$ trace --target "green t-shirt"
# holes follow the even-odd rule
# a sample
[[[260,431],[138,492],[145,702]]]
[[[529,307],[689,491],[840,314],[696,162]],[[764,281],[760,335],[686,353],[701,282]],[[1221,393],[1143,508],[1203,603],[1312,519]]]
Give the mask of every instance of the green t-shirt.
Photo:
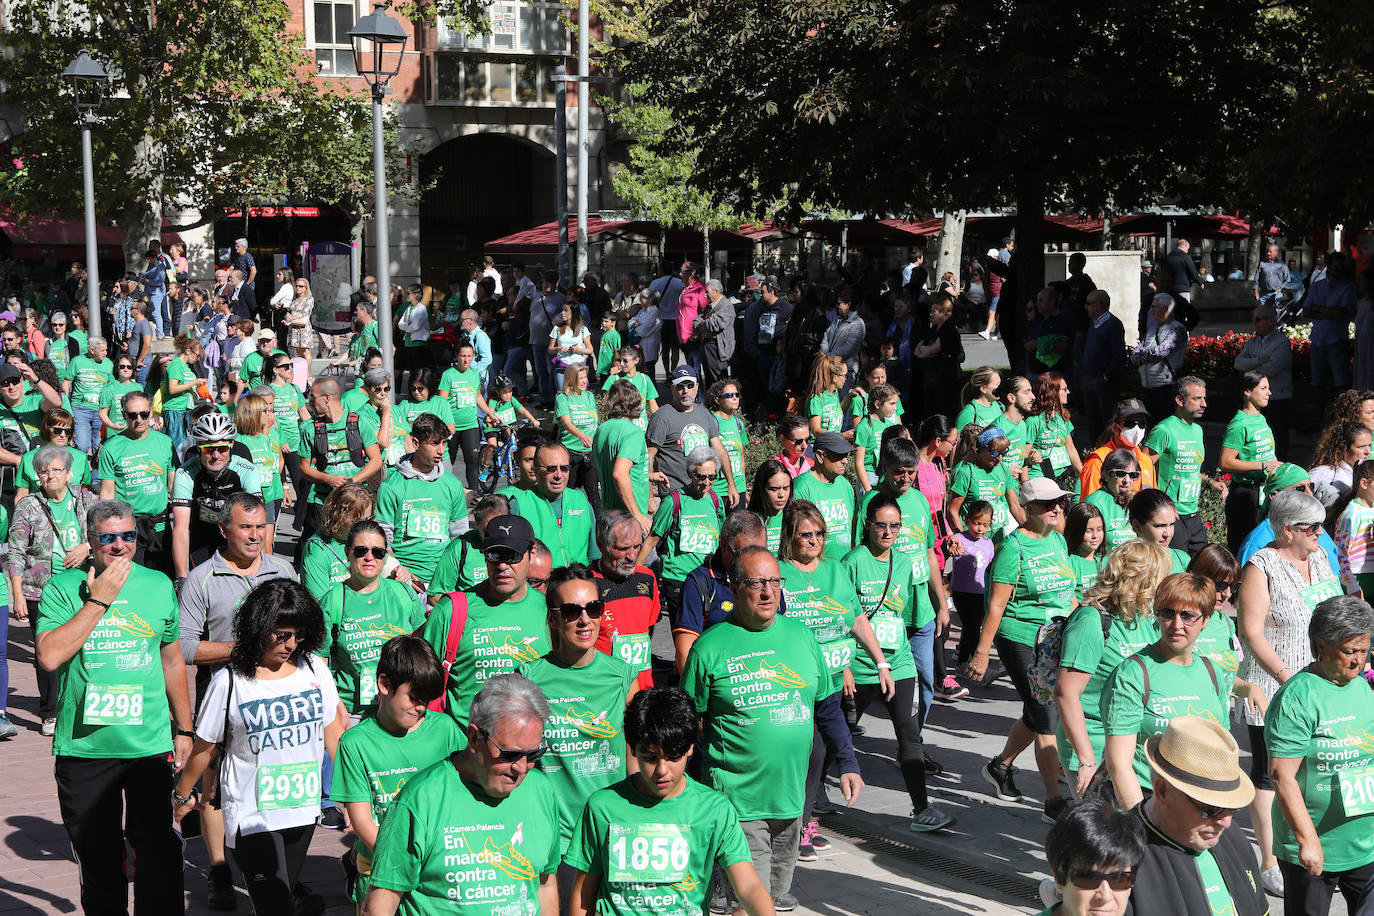
[[[961,497],[967,502],[977,500],[988,501],[994,513],[989,534],[995,544],[1000,544],[1013,519],[1006,493],[1016,491],[1016,485],[1007,463],[1007,454],[1001,462],[988,471],[971,462],[963,462],[954,467],[948,490],[951,497]]]
[[[861,612],[869,617],[887,662],[891,665],[891,676],[896,680],[917,676],[909,641],[906,637],[906,625],[918,586],[914,582],[910,566],[895,551],[891,551],[888,562],[876,559],[868,548],[862,544],[849,552],[841,562],[850,579],[859,601]],[[850,668],[856,684],[878,684],[878,670],[872,657],[860,646],[855,652]]]
[[[549,749],[541,764],[557,795],[560,818],[560,852],[567,853],[574,829],[590,795],[626,777],[626,740],[623,733],[626,699],[638,673],[620,659],[594,651],[591,663],[581,667],[569,667],[552,653],[522,666],[518,671],[541,688],[552,712],[544,727],[544,741]]]
[[[302,583],[314,595],[323,595],[336,584],[345,581],[350,575],[345,543],[325,537],[322,533],[309,538],[304,545],[301,566]]]
[[[612,329],[602,334],[598,351],[596,366],[597,373],[603,375],[609,372],[616,352],[621,346],[621,336],[617,330]]]
[[[446,369],[438,382],[438,393],[447,398],[453,410],[453,426],[458,430],[475,430],[477,426],[477,395],[482,389],[482,374],[470,366],[466,372],[460,372],[457,366]]]
[[[1002,458],[1001,464],[1012,474],[1018,471],[1025,463],[1025,451],[1030,442],[1029,433],[1027,426],[1028,421],[1013,422],[1004,414],[997,424],[1002,429],[1009,441],[1008,451]]]
[[[1075,595],[1081,604],[1086,590],[1095,584],[1103,566],[1105,558],[1101,557],[1090,558],[1076,554],[1070,554],[1069,559],[1075,573],[1076,579]]]
[[[302,392],[292,382],[281,385],[271,385],[274,395],[273,410],[276,421],[276,427],[283,449],[295,453],[301,453],[300,409],[304,406],[304,398]]]
[[[330,796],[335,803],[366,802],[370,804],[374,825],[383,825],[388,810],[408,781],[418,773],[466,746],[466,740],[452,717],[441,713],[427,714],[415,729],[404,735],[394,735],[384,729],[373,712],[364,716],[358,724],[345,732],[338,743],[335,777]],[[368,885],[368,877],[360,875],[354,898],[355,902],[361,902]],[[371,858],[373,850],[359,839],[356,845],[360,855]]]
[[[659,537],[657,550],[662,560],[662,579],[681,582],[718,548],[723,513],[716,500],[709,492],[701,498],[694,498],[685,491],[680,491],[680,512],[675,511],[674,500],[669,496],[661,500],[651,522],[651,533]]]
[[[631,461],[630,475],[631,491],[637,505],[637,512],[648,515],[649,494],[645,430],[631,420],[619,418],[600,424],[593,438],[593,456],[601,486],[603,511],[620,510],[630,511],[630,507],[624,505],[613,477],[613,468],[617,458],[624,457]]]
[[[1201,472],[1205,456],[1205,450],[1202,427],[1197,423],[1182,420],[1176,414],[1166,418],[1149,431],[1143,445],[1158,455],[1158,484],[1172,499],[1180,515],[1191,515],[1197,513],[1201,487]]]
[[[52,516],[57,536],[53,540],[53,548],[51,558],[52,569],[61,571],[64,567],[66,551],[83,543],[76,499],[68,491],[59,502],[50,501],[40,495]]]
[[[1236,449],[1238,460],[1252,462],[1272,462],[1276,460],[1275,439],[1267,420],[1262,414],[1250,414],[1239,410],[1229,422],[1223,436],[1222,447]],[[1235,480],[1247,485],[1257,487],[1262,485],[1266,475],[1258,470],[1236,473]]]
[[[530,587],[520,599],[492,603],[485,596],[485,588],[467,592],[468,616],[450,673],[447,688],[448,710],[460,724],[466,724],[470,703],[487,679],[494,676],[513,672],[522,664],[539,658],[551,650],[544,595]],[[437,654],[443,661],[453,609],[451,600],[444,596],[433,608],[420,635],[433,646]]]
[[[488,401],[488,405],[495,414],[500,422],[507,425],[513,424],[517,418],[517,413],[523,406],[513,393],[509,401],[501,401],[493,398]]]
[[[446,425],[456,426],[452,403],[443,397],[433,396],[421,402],[406,400],[394,406],[392,411],[393,435],[410,435],[416,417],[427,413],[434,416]]]
[[[392,468],[377,493],[375,519],[391,528],[392,549],[398,561],[424,582],[428,581],[440,556],[453,537],[450,533],[451,526],[468,515],[464,486],[454,474],[441,472],[435,480],[428,480],[403,474],[400,469]]]
[[[821,427],[822,431],[840,432],[843,424],[843,412],[837,393],[828,391],[817,395],[812,395],[807,402],[807,417],[821,416]]]
[[[887,420],[875,419],[871,414],[859,420],[854,427],[855,434],[854,443],[856,447],[864,449],[863,466],[870,478],[870,482],[876,482],[878,475],[878,465],[882,435],[890,427],[898,425],[900,421],[896,415]]]
[[[613,386],[615,382],[623,380],[628,381],[640,392],[642,399],[640,416],[633,422],[642,430],[647,428],[649,405],[650,400],[657,402],[658,394],[657,388],[647,374],[637,371],[634,376],[616,374],[608,376],[603,383],[602,390],[607,391]]]
[[[85,453],[71,446],[66,446],[71,458],[70,484],[89,487],[92,480],[92,476],[88,458]],[[17,487],[26,488],[30,492],[35,492],[41,488],[34,466],[34,459],[38,449],[36,448],[22,454],[16,480]]]
[[[901,515],[902,529],[892,548],[899,554],[907,558],[911,564],[915,588],[914,601],[908,607],[906,622],[909,626],[923,627],[936,617],[927,585],[931,576],[929,549],[936,543],[932,515],[927,500],[914,486],[896,498]],[[866,507],[880,490],[872,490],[861,499],[856,514],[856,531],[860,520],[866,518]]]
[[[100,397],[103,390],[113,379],[113,362],[107,358],[98,363],[87,356],[81,355],[71,360],[63,371],[61,377],[71,382],[70,398],[74,406],[96,409],[100,406]]]
[[[378,334],[378,323],[374,321],[364,326],[360,333],[354,335],[349,344],[349,355],[355,361],[362,358],[369,349],[380,349]]]
[[[236,440],[248,448],[256,471],[263,499],[268,502],[284,498],[284,485],[282,477],[281,457],[283,450],[277,425],[274,424],[267,432],[253,436],[240,433]]]
[[[326,444],[325,473],[351,477],[364,466],[353,463],[348,446],[346,429],[348,421],[348,410],[338,421],[325,425]],[[378,425],[372,417],[364,413],[358,413],[358,427],[362,449],[378,445]],[[301,438],[304,445],[303,461],[314,461],[315,427],[312,421],[302,421],[299,425]],[[308,487],[306,502],[322,504],[333,489],[322,483],[316,483]]]
[[[468,591],[487,579],[488,573],[485,559],[480,549],[480,539],[474,528],[447,544],[434,567],[427,593],[429,597],[439,597],[452,591]]]
[[[992,582],[1013,585],[1012,592],[998,629],[998,635],[1015,642],[1033,647],[1039,630],[1049,619],[1069,614],[1075,598],[1077,577],[1070,563],[1065,540],[1057,531],[1051,531],[1042,537],[1034,537],[1022,529],[1018,529],[1003,540],[995,555],[991,566]]]
[[[1099,551],[1104,557],[1118,546],[1136,538],[1136,534],[1131,526],[1127,510],[1118,504],[1112,495],[1104,488],[1098,488],[1083,501],[1098,508],[1103,516],[1104,539]]]
[[[699,914],[705,911],[713,868],[752,862],[749,848],[735,810],[726,797],[687,777],[680,795],[660,800],[640,793],[631,777],[593,794],[577,820],[572,842],[563,862],[600,879],[595,912],[604,916],[662,916],[666,914]]]
[[[781,526],[783,515],[782,511],[765,519],[764,521],[767,531],[767,549],[776,555],[780,547],[781,533]]]
[[[125,429],[127,424],[123,416],[121,403],[124,396],[131,392],[143,392],[143,387],[135,382],[122,383],[115,381],[110,381],[99,394],[98,407],[107,411],[112,424],[107,424],[107,429],[115,432],[119,432]]]
[[[1241,653],[1241,646],[1234,620],[1223,611],[1217,610],[1211,615],[1195,643],[1195,651],[1211,659],[1219,681],[1223,697],[1229,698],[1236,680]]]
[[[78,329],[68,330],[68,337],[72,339],[77,343],[79,356],[88,353],[88,335],[86,331]]]
[[[42,393],[33,391],[24,395],[20,402],[13,408],[0,404],[0,429],[15,429],[31,440],[39,435],[44,414]]]
[[[744,493],[747,488],[745,473],[745,448],[749,441],[747,429],[739,414],[724,418],[719,412],[713,412],[718,424],[721,440],[730,464],[730,471],[736,486],[737,492]],[[720,469],[712,487],[723,501],[729,493],[724,469]]]
[[[383,644],[392,637],[412,633],[424,623],[426,606],[419,595],[410,587],[394,579],[382,578],[373,592],[358,593],[345,582],[333,586],[320,601],[326,628],[325,642],[319,654],[328,656],[340,698],[351,716],[374,705],[377,697],[376,668]]]
[[[354,388],[344,392],[341,398],[341,404],[345,414],[349,412],[361,412],[369,406],[369,399],[367,391],[363,386],[363,379],[359,377]]]
[[[53,748],[55,755],[88,758],[132,759],[168,753],[172,747],[169,705],[161,655],[162,647],[179,641],[179,609],[171,581],[163,574],[134,564],[123,587],[76,655],[58,669],[57,722]],[[89,593],[84,567],[57,573],[44,588],[35,625],[36,635],[52,631],[76,617]]]
[[[370,884],[402,894],[397,916],[428,916],[514,914],[533,916],[541,912],[538,892],[541,876],[555,874],[559,864],[559,818],[553,789],[545,773],[533,768],[506,798],[495,799],[462,778],[454,764],[443,760],[412,777],[390,806],[378,836]]]
[[[122,434],[108,437],[99,454],[98,468],[101,480],[113,479],[116,483],[115,497],[129,503],[137,514],[161,515],[167,507],[169,492],[167,483],[168,473],[176,467],[171,438],[160,432],[150,429],[143,438],[136,440]]]
[[[1038,414],[1026,419],[1026,431],[1029,444],[1040,454],[1042,461],[1047,457],[1056,476],[1062,474],[1071,464],[1068,448],[1074,428],[1072,421],[1060,417],[1047,414]],[[1041,465],[1037,464],[1030,469],[1030,477],[1041,476]]]
[[[1101,612],[1093,606],[1081,606],[1068,617],[1062,636],[1060,666],[1091,675],[1080,697],[1080,704],[1097,764],[1103,764],[1105,735],[1100,706],[1102,691],[1112,674],[1123,661],[1156,641],[1158,634],[1153,616],[1143,615],[1128,623],[1114,614],[1104,639],[1101,623]],[[1064,729],[1061,718],[1056,730],[1059,761],[1066,771],[1076,771],[1079,767],[1079,759]]]
[[[1340,687],[1316,673],[1313,665],[1294,675],[1277,690],[1266,715],[1265,736],[1271,758],[1301,759],[1296,776],[1306,806],[1321,843],[1324,867],[1329,873],[1355,869],[1374,861],[1374,693],[1360,676]],[[1274,853],[1279,859],[1294,865],[1299,865],[1299,846],[1275,799],[1274,806]]]
[[[853,582],[841,562],[823,557],[814,571],[806,572],[787,560],[780,564],[786,616],[796,619],[805,624],[819,643],[830,678],[830,686],[821,696],[829,695],[842,687],[844,670],[849,667],[857,649],[857,643],[851,633],[860,604]]]
[[[1180,549],[1170,547],[1168,550],[1171,556],[1172,562],[1171,573],[1185,572],[1191,560],[1190,556],[1184,551]]]
[[[852,533],[855,520],[855,490],[849,479],[842,475],[828,483],[813,470],[800,475],[793,482],[793,500],[810,500],[819,509],[826,522],[825,558],[839,559],[845,556],[853,545]]]
[[[1116,668],[1102,693],[1100,707],[1106,735],[1135,735],[1137,740],[1133,767],[1142,788],[1151,787],[1149,767],[1144,754],[1145,743],[1150,736],[1163,733],[1173,718],[1184,715],[1206,718],[1218,723],[1227,723],[1227,699],[1222,687],[1214,686],[1202,657],[1195,653],[1190,665],[1176,664],[1166,659],[1153,644],[1134,655],[1145,665],[1127,659]],[[1145,670],[1149,677],[1148,710],[1144,691]]]
[[[594,437],[598,423],[598,415],[595,397],[589,390],[575,395],[560,393],[556,396],[555,407],[555,415],[559,418],[568,416],[574,427],[590,437]],[[560,419],[559,425],[561,436],[560,441],[569,451],[584,454],[589,452],[589,448],[583,445],[581,440],[563,427]]]
[[[193,370],[179,356],[172,359],[166,369],[166,380],[181,383],[194,381],[196,376]],[[163,410],[189,410],[192,403],[193,389],[184,391],[176,395],[169,395],[170,387],[164,382]]]
[[[70,364],[70,359],[68,347],[68,341],[66,337],[61,338],[53,337],[46,340],[45,348],[46,352],[46,358],[50,360],[61,375]]]
[[[989,405],[976,398],[960,409],[955,421],[955,430],[963,430],[967,425],[974,424],[981,427],[995,425],[1004,429],[1005,416],[999,404],[995,403]]]
[[[237,376],[251,388],[264,383],[263,372],[264,356],[255,348],[252,353],[246,356],[241,365]],[[274,349],[271,355],[286,355],[281,349]]]
[[[802,814],[806,773],[815,730],[814,711],[817,701],[832,694],[826,662],[810,629],[799,620],[778,614],[767,629],[753,632],[740,625],[733,614],[707,630],[694,645],[685,665],[680,684],[703,716],[704,782],[727,795],[741,820],[792,819]]]

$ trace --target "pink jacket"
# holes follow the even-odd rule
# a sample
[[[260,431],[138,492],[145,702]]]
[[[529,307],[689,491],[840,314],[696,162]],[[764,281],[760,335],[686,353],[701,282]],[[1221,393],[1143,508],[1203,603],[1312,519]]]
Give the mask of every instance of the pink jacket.
[[[699,317],[700,313],[708,307],[707,298],[704,284],[699,279],[695,279],[680,294],[678,300],[676,321],[679,341],[684,344],[690,342],[695,320]]]

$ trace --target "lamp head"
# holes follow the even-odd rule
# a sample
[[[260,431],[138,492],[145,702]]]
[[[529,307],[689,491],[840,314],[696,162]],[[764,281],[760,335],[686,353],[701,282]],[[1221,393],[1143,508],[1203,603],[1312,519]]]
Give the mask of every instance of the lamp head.
[[[373,87],[385,86],[399,71],[408,37],[400,21],[387,13],[385,4],[377,1],[372,12],[360,18],[348,34],[352,42],[357,72]]]
[[[84,115],[90,115],[102,102],[110,79],[109,75],[99,61],[91,57],[88,51],[83,49],[64,71],[63,76],[70,84],[73,90],[75,108]]]

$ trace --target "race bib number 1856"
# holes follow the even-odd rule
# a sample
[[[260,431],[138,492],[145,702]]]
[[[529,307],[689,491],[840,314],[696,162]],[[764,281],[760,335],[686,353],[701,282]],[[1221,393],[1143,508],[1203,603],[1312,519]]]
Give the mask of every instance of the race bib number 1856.
[[[690,848],[679,824],[645,824],[629,825],[612,823],[610,827],[610,843],[607,879],[613,883],[632,883],[665,884],[680,882],[685,877],[690,855]]]

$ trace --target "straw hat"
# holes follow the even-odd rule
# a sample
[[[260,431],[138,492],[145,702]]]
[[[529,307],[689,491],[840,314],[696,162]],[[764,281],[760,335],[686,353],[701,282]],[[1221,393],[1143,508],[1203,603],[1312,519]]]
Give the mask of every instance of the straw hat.
[[[1232,808],[1242,808],[1250,804],[1255,794],[1254,785],[1239,765],[1239,748],[1233,737],[1221,725],[1202,717],[1180,716],[1173,719],[1163,733],[1152,736],[1146,740],[1144,753],[1156,776],[1191,798],[1205,805]]]

